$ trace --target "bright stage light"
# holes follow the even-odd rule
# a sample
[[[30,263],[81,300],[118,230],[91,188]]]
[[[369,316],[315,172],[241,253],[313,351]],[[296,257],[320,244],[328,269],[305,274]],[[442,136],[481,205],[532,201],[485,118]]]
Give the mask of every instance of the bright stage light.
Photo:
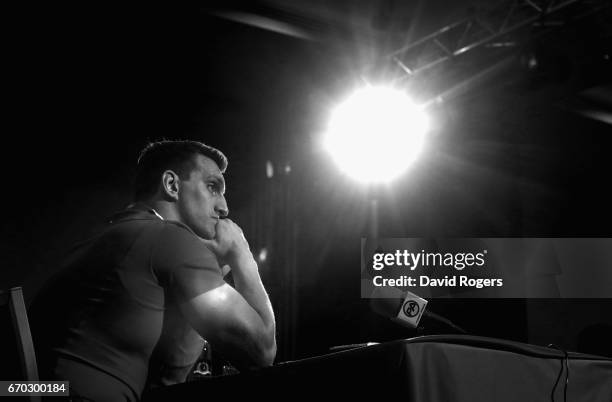
[[[428,119],[422,110],[413,103],[405,93],[395,89],[380,87],[367,87],[356,92],[344,102],[338,106],[332,115],[324,140],[324,146],[344,172],[357,180],[368,183],[387,182],[397,177],[409,167],[423,148],[424,137],[428,127]]]

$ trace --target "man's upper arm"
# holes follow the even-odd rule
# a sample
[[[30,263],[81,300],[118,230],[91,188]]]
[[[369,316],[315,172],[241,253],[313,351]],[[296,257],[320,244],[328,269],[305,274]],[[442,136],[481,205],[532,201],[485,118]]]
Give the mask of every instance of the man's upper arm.
[[[203,241],[187,228],[172,222],[165,222],[153,247],[152,256],[152,267],[160,283],[165,289],[168,296],[177,303],[190,299],[200,294],[224,284],[221,269],[214,254],[208,248]]]
[[[263,330],[263,323],[260,317],[256,312],[236,290],[227,284],[220,285],[178,305],[182,313],[196,330],[225,356],[238,366],[262,366],[268,364],[261,346],[265,341],[265,334]]]
[[[261,343],[262,329],[263,324],[258,314],[235,289],[228,285],[223,279],[222,273],[216,258],[201,239],[187,229],[171,223],[166,223],[154,252],[153,265],[156,274],[165,288],[168,295],[179,307],[183,315],[202,337],[208,340],[214,348],[238,365],[252,366],[261,364],[260,352],[258,347]]]

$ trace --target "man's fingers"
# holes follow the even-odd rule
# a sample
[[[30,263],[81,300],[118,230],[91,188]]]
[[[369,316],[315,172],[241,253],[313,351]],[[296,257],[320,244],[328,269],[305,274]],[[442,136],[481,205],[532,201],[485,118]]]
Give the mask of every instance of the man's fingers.
[[[225,277],[231,271],[231,267],[228,265],[223,265],[221,268],[222,272],[222,276]]]

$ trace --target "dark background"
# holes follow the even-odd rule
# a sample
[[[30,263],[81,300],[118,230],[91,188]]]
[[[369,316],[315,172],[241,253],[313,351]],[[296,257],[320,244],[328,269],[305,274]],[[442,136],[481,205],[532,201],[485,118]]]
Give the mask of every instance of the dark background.
[[[232,216],[243,227],[255,255],[265,246],[269,257],[259,265],[277,313],[279,329],[279,361],[325,353],[333,345],[385,340],[449,331],[435,323],[425,323],[425,330],[418,333],[399,327],[372,312],[359,293],[360,238],[367,234],[368,192],[339,173],[318,143],[331,107],[361,82],[361,65],[375,61],[396,46],[441,27],[471,9],[462,0],[442,8],[440,2],[357,1],[294,3],[291,14],[278,12],[280,2],[235,2],[180,7],[124,6],[31,6],[8,14],[14,19],[7,52],[9,103],[4,145],[1,288],[23,285],[27,302],[54,271],[55,263],[67,247],[130,202],[130,185],[138,152],[148,141],[163,138],[192,138],[220,148],[230,158],[227,196]],[[387,237],[610,237],[612,224],[609,157],[612,135],[610,120],[610,9],[555,30],[528,35],[501,72],[430,110],[434,124],[427,150],[409,173],[376,194],[380,203],[380,235]],[[430,309],[451,319],[471,333],[541,344],[554,343],[569,349],[608,354],[610,348],[601,340],[612,324],[611,299],[559,300],[458,300],[431,300]],[[306,39],[228,20],[217,15],[228,10],[275,18],[309,33]],[[521,62],[527,53],[538,51],[539,68],[530,70]],[[585,109],[603,110],[604,121],[583,114]],[[266,162],[274,168],[274,176],[266,177]],[[588,95],[594,91],[601,95],[595,103]]]

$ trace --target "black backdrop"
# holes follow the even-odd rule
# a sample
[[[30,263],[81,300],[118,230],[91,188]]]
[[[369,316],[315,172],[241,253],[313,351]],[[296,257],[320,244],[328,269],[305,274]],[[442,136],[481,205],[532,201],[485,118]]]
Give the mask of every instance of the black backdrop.
[[[367,227],[367,198],[364,191],[341,175],[316,145],[330,106],[356,81],[354,45],[305,41],[215,18],[194,8],[85,6],[23,9],[14,14],[18,26],[11,35],[9,124],[3,142],[4,172],[1,286],[24,285],[27,301],[53,272],[54,263],[65,248],[130,200],[129,187],[138,151],[150,140],[162,138],[197,138],[220,148],[229,156],[228,197],[233,216],[242,224],[255,252],[267,246],[270,258],[260,266],[279,316],[281,360],[323,353],[329,346],[366,341],[381,341],[416,335],[372,313],[358,294],[359,239]],[[582,237],[610,237],[609,151],[612,140],[610,125],[575,114],[566,106],[584,89],[609,79],[600,64],[584,59],[573,62],[570,78],[530,77],[519,68],[434,110],[439,123],[426,156],[390,190],[381,194],[381,236]],[[589,327],[610,325],[610,299],[600,300],[433,300],[429,306],[473,333],[539,343],[556,343],[571,349],[579,349],[580,334]],[[585,44],[578,37],[566,52],[571,55]],[[265,167],[268,160],[275,168],[275,177],[267,179]],[[430,322],[425,333],[445,331]]]

